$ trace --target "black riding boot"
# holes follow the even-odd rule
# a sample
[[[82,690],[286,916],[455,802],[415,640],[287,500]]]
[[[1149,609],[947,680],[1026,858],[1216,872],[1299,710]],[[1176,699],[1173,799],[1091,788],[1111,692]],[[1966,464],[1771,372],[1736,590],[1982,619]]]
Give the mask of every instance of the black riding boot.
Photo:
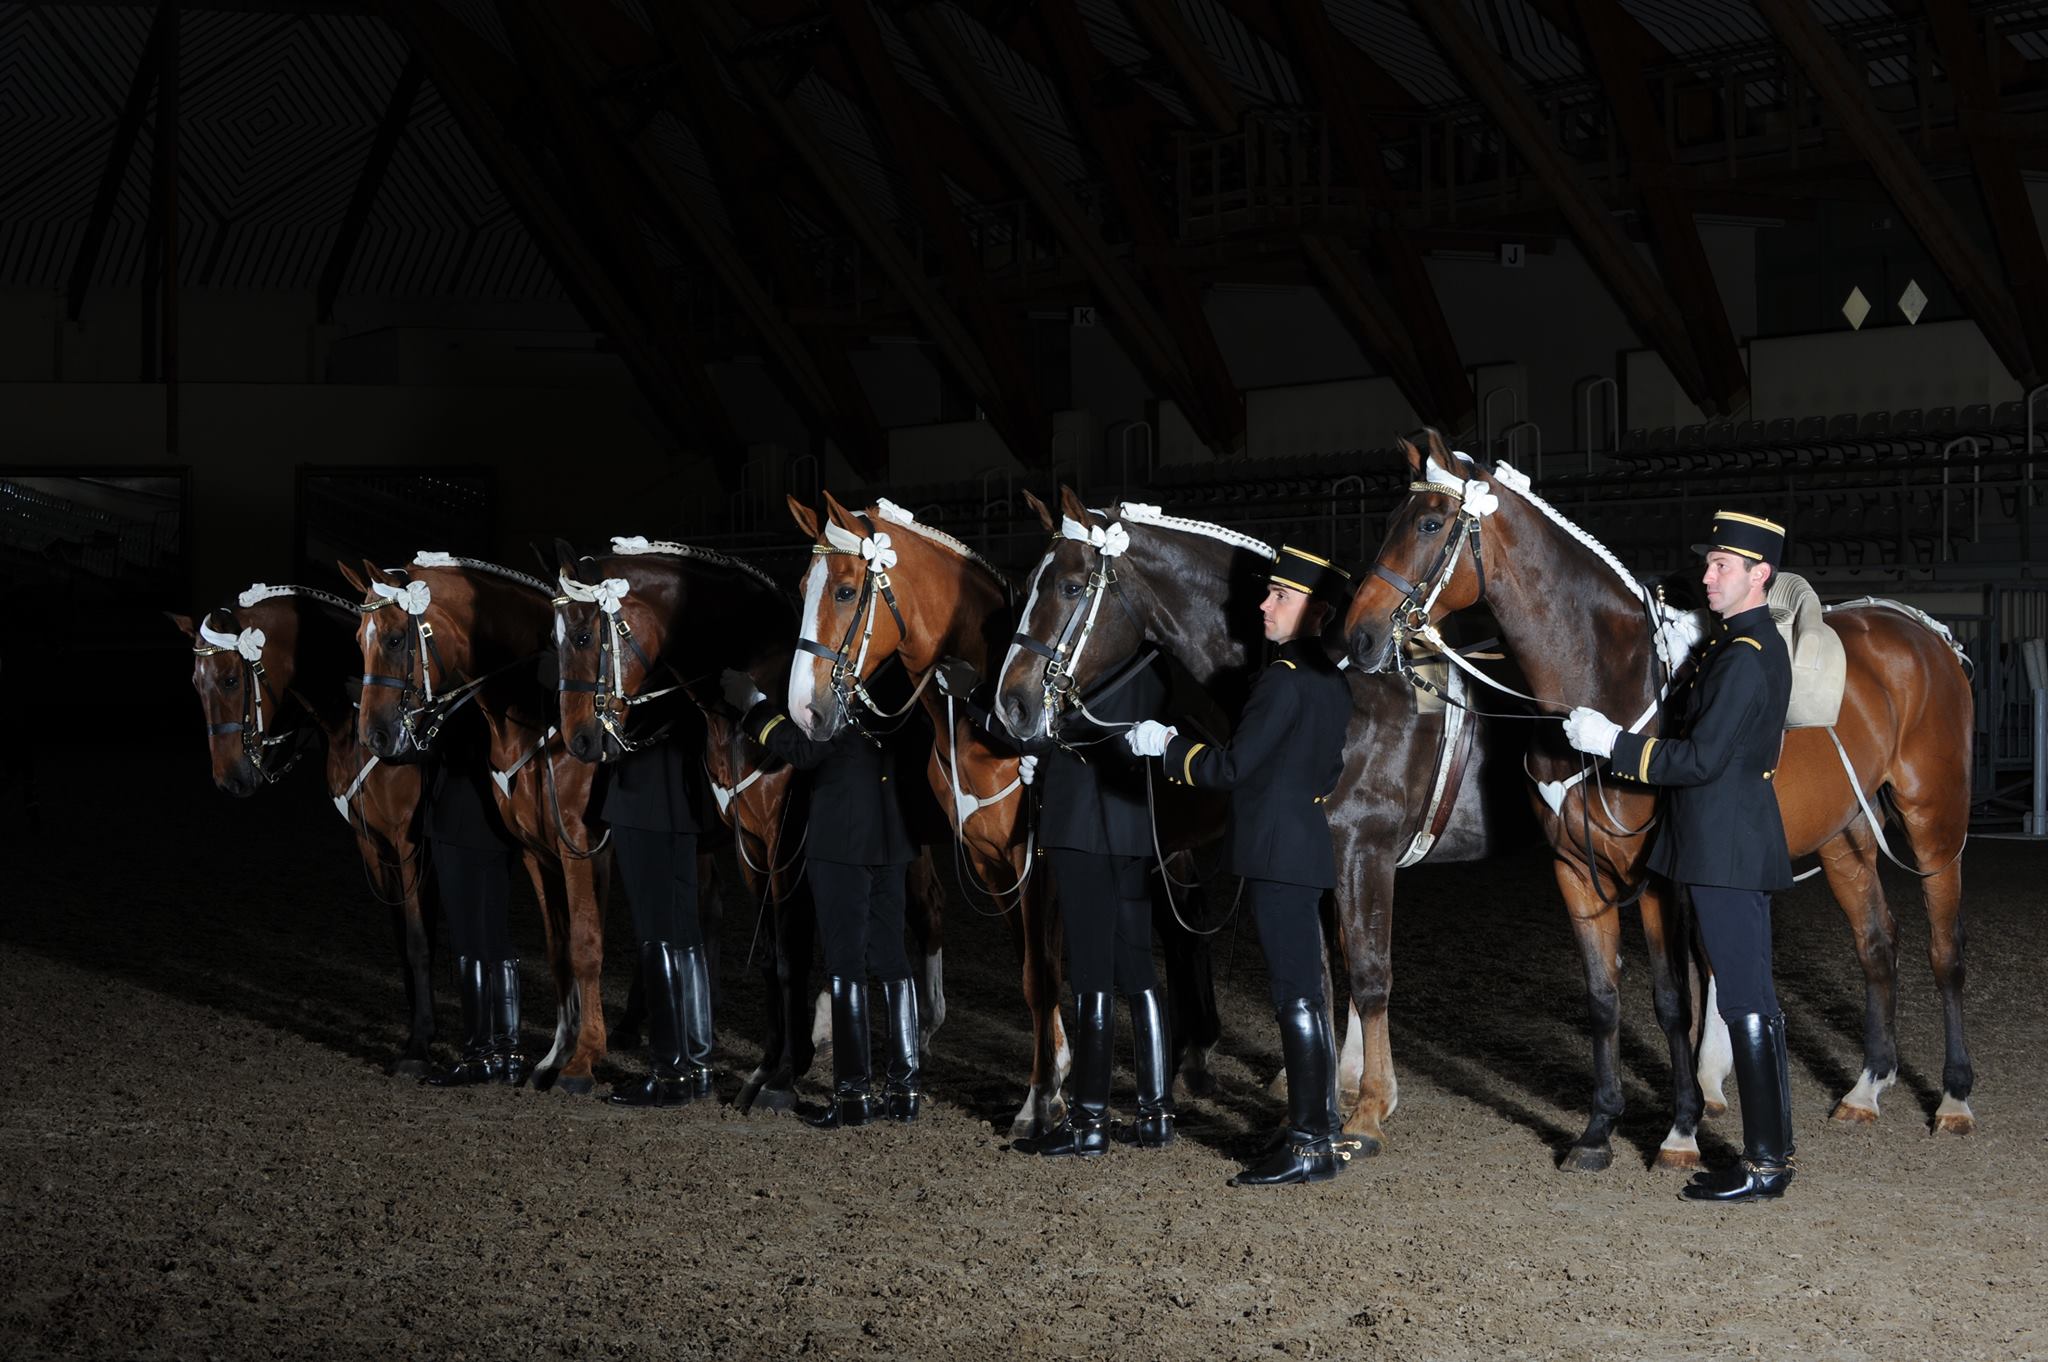
[[[1044,1135],[1016,1140],[1013,1145],[1022,1152],[1053,1156],[1097,1157],[1109,1151],[1107,1111],[1110,1091],[1114,1022],[1114,995],[1107,991],[1082,993],[1076,996],[1077,1025],[1073,1040],[1074,1059],[1072,1073],[1074,1100],[1060,1122]]]
[[[521,994],[517,960],[507,959],[496,963],[490,978],[492,1021],[490,1044],[493,1077],[510,1086],[519,1086],[528,1074],[527,1061],[520,1044],[521,1014]]]
[[[1750,1013],[1731,1020],[1729,1028],[1744,1131],[1744,1155],[1739,1162],[1726,1169],[1696,1174],[1681,1194],[1689,1200],[1729,1202],[1774,1199],[1782,1195],[1793,1177],[1795,1147],[1793,1139],[1784,1017]]]
[[[831,1101],[821,1108],[806,1103],[799,1112],[810,1126],[821,1129],[866,1125],[875,1118],[875,1105],[871,1090],[871,1060],[864,980],[833,975],[828,978],[833,1037],[834,1092]]]
[[[712,992],[707,959],[703,947],[690,947],[682,950],[679,955],[683,1075],[689,1083],[693,1097],[710,1097],[714,1091],[714,1073],[711,1060],[715,1037],[712,1008]]]
[[[495,1075],[490,1043],[490,1015],[486,997],[487,981],[485,963],[479,958],[458,956],[455,963],[456,983],[460,1005],[463,1045],[461,1058],[455,1064],[434,1068],[421,1080],[426,1084],[439,1087],[464,1086],[487,1082]]]
[[[608,1099],[613,1104],[636,1107],[672,1107],[688,1103],[698,1096],[686,1074],[683,1047],[684,1015],[682,954],[663,941],[640,942],[640,963],[648,1016],[650,1075],[644,1080],[615,1085]]]
[[[1157,989],[1149,989],[1129,997],[1134,1037],[1134,1069],[1136,1078],[1137,1116],[1134,1124],[1115,1128],[1118,1141],[1148,1148],[1162,1148],[1173,1142],[1175,1115],[1171,1095],[1171,1049],[1167,1023]]]
[[[919,1008],[912,980],[906,977],[881,984],[890,1035],[882,1113],[888,1119],[907,1123],[915,1120],[921,1109],[919,1038]]]
[[[1277,1011],[1288,1087],[1289,1122],[1284,1140],[1229,1181],[1237,1187],[1326,1181],[1335,1177],[1349,1162],[1358,1142],[1339,1138],[1335,1093],[1335,1055],[1333,1039],[1320,999],[1292,999]]]

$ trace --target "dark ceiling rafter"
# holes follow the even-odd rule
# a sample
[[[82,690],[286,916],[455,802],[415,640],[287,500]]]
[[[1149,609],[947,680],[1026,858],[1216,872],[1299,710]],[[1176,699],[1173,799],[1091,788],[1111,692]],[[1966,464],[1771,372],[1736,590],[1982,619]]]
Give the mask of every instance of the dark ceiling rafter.
[[[621,353],[662,422],[684,448],[709,453],[723,476],[729,476],[737,457],[736,447],[720,453],[716,434],[707,446],[702,433],[729,424],[704,374],[661,346],[602,263],[580,238],[577,225],[562,203],[571,197],[514,139],[530,98],[518,74],[492,46],[437,6],[401,0],[381,0],[381,12],[426,64],[430,78],[468,140],[593,327],[605,333]]]
[[[1647,343],[1657,351],[1690,401],[1710,415],[1722,412],[1692,341],[1688,322],[1655,272],[1645,263],[1584,171],[1559,145],[1552,126],[1487,39],[1456,4],[1440,5],[1431,0],[1409,0],[1409,8],[1435,38],[1440,50],[1556,200],[1588,260]]]
[[[1246,401],[1229,368],[1203,306],[1202,294],[1175,265],[1171,234],[1157,193],[1150,188],[1129,123],[1110,117],[1097,101],[1106,64],[1089,39],[1073,0],[1039,0],[1035,13],[1053,57],[1066,78],[1069,101],[1098,157],[1108,172],[1110,186],[1134,238],[1134,251],[1142,279],[1163,311],[1202,408],[1186,413],[1212,449],[1228,457],[1242,453],[1246,442]]]
[[[160,2],[127,92],[85,232],[71,270],[66,293],[66,315],[69,321],[78,322],[132,155],[143,118],[151,100],[163,56],[170,5]]]
[[[397,149],[418,94],[425,79],[425,68],[417,53],[408,53],[374,136],[340,228],[326,260],[316,290],[316,319],[324,323],[332,320],[334,306],[349,265],[366,224],[385,173]]]
[[[1174,0],[1124,0],[1139,28],[1178,77],[1182,89],[1214,133],[1229,134],[1239,130],[1244,110],[1242,99],[1228,78],[1224,76],[1194,33],[1189,28]]]
[[[1357,178],[1368,203],[1380,206],[1364,235],[1379,266],[1379,277],[1358,260],[1339,236],[1327,233],[1304,233],[1302,247],[1343,317],[1376,362],[1387,369],[1421,420],[1457,432],[1476,424],[1476,405],[1469,378],[1420,251],[1393,212],[1394,197],[1377,139],[1356,99],[1345,51],[1357,51],[1334,30],[1320,0],[1283,0],[1281,7],[1293,39],[1291,50],[1325,111],[1332,139]]]
[[[1029,467],[1050,458],[1052,431],[1050,411],[1019,348],[1012,320],[1006,317],[937,167],[924,155],[921,134],[926,124],[886,49],[867,0],[829,0],[839,36],[882,125],[882,135],[916,202],[921,227],[937,250],[955,303],[991,362],[1001,387],[1000,404],[992,413],[1018,458]]]
[[[1607,95],[1628,161],[1630,180],[1643,205],[1653,254],[1664,280],[1691,326],[1691,337],[1713,405],[1723,412],[1738,412],[1748,407],[1750,384],[1737,339],[1697,227],[1686,183],[1642,72],[1648,62],[1669,63],[1670,57],[1617,0],[1576,0],[1576,32]],[[1552,10],[1557,0],[1535,0],[1540,9]]]
[[[2013,136],[2001,113],[1997,79],[1987,60],[1985,41],[1966,8],[1941,0],[1924,0],[1925,12],[1955,97],[1958,129],[1966,145],[2007,281],[2018,304],[2018,314],[2036,373],[2048,371],[2048,254],[2024,179]]]
[[[630,186],[666,236],[688,247],[711,271],[775,362],[775,372],[792,404],[816,431],[836,437],[851,462],[869,473],[886,465],[887,443],[863,398],[853,412],[846,412],[812,351],[768,293],[731,236],[692,196],[669,158],[654,145],[648,119],[629,106],[622,122],[608,121],[603,130],[622,151]],[[597,106],[621,102],[599,91],[617,91],[606,79],[613,73],[587,35],[586,25],[603,23],[613,12],[590,7],[564,12],[541,6],[535,16],[543,27],[538,37],[563,56],[574,79],[572,94]]]
[[[1003,409],[1002,388],[985,354],[952,307],[928,281],[892,226],[882,221],[839,165],[839,158],[822,133],[777,85],[761,62],[727,59],[759,111],[768,118],[913,313],[973,399],[989,411]],[[714,43],[721,52],[733,53],[748,32],[726,0],[703,0],[697,5],[652,6],[649,11],[663,40],[673,49],[687,43]],[[1025,451],[1013,451],[1021,460],[1031,456]]]
[[[1898,130],[1873,103],[1865,64],[1854,60],[1812,14],[1808,0],[1758,0],[1761,12],[1875,174],[1949,282],[2001,362],[2025,388],[2040,380],[2018,313],[1998,275]]]

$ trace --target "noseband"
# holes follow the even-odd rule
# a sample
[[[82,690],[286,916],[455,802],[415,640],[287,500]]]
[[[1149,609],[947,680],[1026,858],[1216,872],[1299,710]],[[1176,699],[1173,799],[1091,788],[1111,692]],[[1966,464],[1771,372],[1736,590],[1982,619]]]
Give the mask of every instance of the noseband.
[[[1409,491],[1435,493],[1451,498],[1460,505],[1452,529],[1420,583],[1411,582],[1380,561],[1374,564],[1372,572],[1404,594],[1390,614],[1395,656],[1400,656],[1400,645],[1408,635],[1417,634],[1431,627],[1430,615],[1439,596],[1451,580],[1468,545],[1478,585],[1475,600],[1485,598],[1485,578],[1481,521],[1498,503],[1483,483],[1468,482],[1457,487],[1450,480],[1410,482]]]
[[[301,735],[297,726],[272,736],[267,731],[265,701],[266,673],[261,660],[265,637],[261,629],[252,627],[231,635],[209,628],[202,618],[199,628],[204,641],[193,646],[194,657],[203,657],[234,652],[243,670],[244,678],[241,721],[206,724],[208,737],[238,735],[246,762],[267,785],[278,782],[294,767],[303,748],[296,745]],[[267,760],[270,749],[289,743],[295,745],[278,765]]]
[[[561,675],[557,682],[558,693],[591,693],[597,720],[606,735],[626,754],[657,744],[668,729],[637,739],[630,738],[625,730],[631,709],[681,689],[681,683],[635,694],[628,691],[623,662],[628,651],[640,663],[644,678],[652,678],[658,669],[642,648],[624,614],[623,601],[630,587],[626,578],[609,578],[595,584],[585,584],[563,572],[558,580],[562,593],[550,602],[558,610],[572,602],[597,604],[603,625],[596,680],[584,680]]]

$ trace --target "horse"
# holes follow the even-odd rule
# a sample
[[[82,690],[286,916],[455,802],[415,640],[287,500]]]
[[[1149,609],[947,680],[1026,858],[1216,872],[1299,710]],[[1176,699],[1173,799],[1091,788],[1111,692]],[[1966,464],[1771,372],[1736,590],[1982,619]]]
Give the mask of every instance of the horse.
[[[1006,726],[1032,747],[1056,741],[1061,723],[1088,689],[1148,644],[1172,655],[1206,691],[1240,705],[1263,656],[1257,604],[1275,550],[1251,536],[1208,522],[1166,515],[1155,506],[1127,502],[1106,510],[1088,509],[1070,487],[1060,488],[1061,529],[1034,572],[1020,630],[1054,655],[1013,644],[1000,677],[999,708]],[[1354,1094],[1344,1129],[1361,1139],[1360,1156],[1376,1155],[1386,1147],[1384,1123],[1399,1101],[1386,1016],[1392,987],[1391,924],[1395,869],[1423,861],[1477,860],[1495,847],[1503,821],[1486,806],[1497,743],[1485,721],[1470,722],[1454,707],[1425,715],[1405,681],[1349,673],[1353,712],[1346,736],[1344,773],[1326,806],[1339,873],[1335,913],[1352,1000],[1339,1086]],[[1052,512],[1031,498],[1049,531]]]
[[[327,788],[339,813],[349,822],[372,894],[393,911],[393,923],[403,967],[410,1021],[407,1042],[391,1072],[416,1078],[426,1072],[434,1029],[429,920],[433,891],[425,867],[419,818],[423,782],[420,768],[380,762],[358,742],[350,687],[359,671],[353,637],[358,615],[354,603],[315,588],[257,583],[241,593],[236,604],[197,617],[173,614],[170,619],[193,641],[193,683],[205,714],[215,785],[230,796],[247,797],[282,779],[317,733],[325,742]]]
[[[1788,729],[1773,783],[1793,856],[1819,855],[1833,894],[1848,920],[1866,982],[1863,1072],[1832,1113],[1838,1121],[1875,1121],[1879,1093],[1896,1081],[1896,929],[1875,871],[1883,829],[1868,800],[1884,789],[1920,864],[1933,970],[1947,1028],[1943,1091],[1933,1122],[1936,1131],[1970,1132],[1973,1070],[1962,1027],[1963,949],[1960,854],[1967,834],[1973,713],[1964,656],[1942,627],[1904,606],[1859,603],[1827,612],[1847,654],[1847,685],[1834,727]],[[1401,641],[1430,635],[1435,618],[1486,600],[1540,703],[1560,712],[1580,703],[1647,722],[1661,700],[1657,651],[1659,608],[1610,551],[1535,493],[1527,478],[1505,462],[1489,466],[1447,449],[1432,429],[1425,452],[1406,440],[1410,494],[1393,513],[1373,573],[1360,583],[1344,622],[1351,659],[1362,669],[1381,669],[1399,656]],[[1612,791],[1548,723],[1538,725],[1527,760],[1536,811],[1556,852],[1556,875],[1579,943],[1595,1026],[1593,1115],[1573,1146],[1573,1168],[1606,1167],[1610,1134],[1624,1107],[1617,1072],[1619,907],[1638,884],[1653,966],[1656,1012],[1669,1040],[1679,1098],[1674,1133],[1691,1134],[1704,1103],[1690,1064],[1692,990],[1679,990],[1667,959],[1688,934],[1665,932],[1661,889],[1641,869],[1657,807],[1654,794],[1636,789]]]
[[[899,657],[916,689],[904,712],[921,697],[935,733],[927,777],[967,863],[969,892],[983,894],[1013,919],[1023,950],[1022,983],[1034,1039],[1029,1091],[1010,1128],[1014,1138],[1050,1131],[1063,1113],[1059,1092],[1070,1060],[1058,1007],[1060,977],[1056,920],[1049,918],[1042,880],[1032,873],[1034,859],[1017,753],[978,723],[958,665],[963,662],[977,679],[988,675],[1014,623],[1007,578],[967,546],[884,499],[859,512],[850,511],[827,493],[823,518],[792,496],[787,501],[796,524],[813,542],[813,561],[805,576],[797,646],[810,656],[790,669],[787,698],[790,716],[814,740],[829,740],[854,720],[886,726],[898,717],[878,713],[864,686],[888,657]]]
[[[501,818],[518,843],[542,913],[547,956],[558,1000],[553,1046],[533,1071],[535,1085],[577,1095],[591,1094],[607,1046],[601,998],[602,907],[609,876],[609,853],[587,821],[596,768],[571,756],[557,730],[555,698],[540,684],[538,663],[552,650],[553,592],[538,579],[505,567],[439,552],[422,552],[404,569],[388,570],[364,560],[360,572],[341,563],[342,574],[364,597],[357,639],[364,686],[358,719],[360,741],[385,763],[414,764],[427,754],[452,711],[474,702],[488,728],[492,781]]]

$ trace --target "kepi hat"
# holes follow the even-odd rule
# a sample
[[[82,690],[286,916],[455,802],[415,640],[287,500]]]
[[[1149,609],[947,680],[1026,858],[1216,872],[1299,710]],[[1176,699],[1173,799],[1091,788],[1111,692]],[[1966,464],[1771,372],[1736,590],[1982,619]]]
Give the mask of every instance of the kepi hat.
[[[1327,558],[1290,545],[1283,545],[1267,575],[1270,582],[1299,591],[1315,599],[1341,605],[1351,589],[1351,574]]]
[[[1753,562],[1764,562],[1776,570],[1782,555],[1786,536],[1784,526],[1770,520],[1736,511],[1722,510],[1715,514],[1706,542],[1692,544],[1692,550],[1702,556],[1717,551],[1728,552]]]

